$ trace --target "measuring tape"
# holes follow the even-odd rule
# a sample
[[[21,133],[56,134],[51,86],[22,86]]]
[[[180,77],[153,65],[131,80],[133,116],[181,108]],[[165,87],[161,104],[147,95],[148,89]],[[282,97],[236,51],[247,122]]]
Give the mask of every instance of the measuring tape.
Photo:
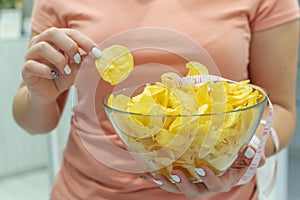
[[[241,179],[239,180],[238,185],[242,185],[247,183],[252,179],[255,174],[258,167],[261,159],[264,154],[264,148],[268,137],[270,133],[272,134],[274,142],[277,151],[279,148],[279,141],[277,136],[276,133],[272,127],[274,116],[274,108],[269,98],[265,92],[260,88],[256,86],[252,86],[256,89],[262,92],[266,96],[269,106],[269,110],[267,118],[265,121],[262,121],[262,124],[264,124],[264,128],[262,136],[259,143],[258,144],[256,152],[249,167]],[[217,76],[213,75],[197,75],[195,76],[191,76],[179,78],[175,79],[174,81],[177,87],[180,87],[193,85],[198,86],[204,83],[210,82],[225,81],[235,83],[239,83],[234,81]]]

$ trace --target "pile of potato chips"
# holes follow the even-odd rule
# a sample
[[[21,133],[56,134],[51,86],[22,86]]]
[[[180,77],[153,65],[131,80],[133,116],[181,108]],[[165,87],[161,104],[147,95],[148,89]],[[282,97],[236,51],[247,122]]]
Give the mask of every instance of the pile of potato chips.
[[[112,109],[107,114],[117,132],[120,137],[130,150],[139,153],[137,157],[147,168],[150,172],[161,173],[168,177],[172,169],[181,169],[192,181],[197,182],[200,180],[198,176],[195,172],[195,167],[206,165],[210,167],[216,174],[221,174],[228,169],[237,156],[238,152],[242,146],[250,140],[254,133],[264,110],[265,104],[260,103],[266,99],[263,93],[251,86],[248,81],[236,83],[223,81],[204,83],[200,85],[177,87],[174,81],[171,77],[175,77],[178,75],[168,73],[161,76],[161,81],[143,86],[142,92],[130,96],[118,93],[117,95],[111,94],[107,101],[107,106]],[[208,74],[207,68],[199,63],[195,62],[190,62],[185,66],[189,69],[188,76]]]

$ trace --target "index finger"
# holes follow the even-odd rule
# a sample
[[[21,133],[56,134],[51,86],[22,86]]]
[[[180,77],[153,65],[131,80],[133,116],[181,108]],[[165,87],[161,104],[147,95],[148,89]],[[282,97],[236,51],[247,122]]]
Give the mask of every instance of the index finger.
[[[101,52],[99,49],[97,44],[91,39],[82,33],[76,30],[64,28],[61,28],[61,29],[53,27],[39,34],[36,34],[36,36],[32,38],[32,40],[31,45],[42,41],[46,41],[47,42],[54,45],[65,52],[69,57],[74,57],[72,56],[76,55],[79,50],[79,48],[86,52],[86,53],[90,53],[91,52],[93,56],[97,58],[101,56]]]
[[[61,29],[66,32],[65,33],[77,43],[79,47],[85,51],[87,53],[91,53],[93,56],[97,58],[101,56],[101,52],[97,44],[91,39],[82,33],[76,30],[70,29]]]

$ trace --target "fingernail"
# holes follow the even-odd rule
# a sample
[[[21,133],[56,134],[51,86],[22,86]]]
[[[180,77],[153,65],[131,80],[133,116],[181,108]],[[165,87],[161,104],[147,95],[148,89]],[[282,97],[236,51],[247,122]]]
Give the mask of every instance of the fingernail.
[[[181,181],[179,176],[175,175],[171,175],[173,174],[169,175],[171,176],[172,180],[176,182],[176,183],[180,183],[180,181]]]
[[[81,62],[81,57],[79,53],[76,53],[73,58],[73,59],[76,64],[80,64]]]
[[[95,46],[92,50],[92,55],[97,58],[99,58],[102,54],[102,52],[96,47]]]
[[[163,182],[159,180],[153,179],[153,182],[160,186],[164,185],[163,184]]]
[[[67,64],[65,68],[64,67],[64,72],[69,75],[70,73],[71,75],[72,70],[71,69]]]
[[[201,168],[197,168],[195,169],[198,175],[202,177],[206,176],[206,172]]]
[[[148,177],[144,175],[140,175],[140,178],[146,180],[150,179]]]
[[[59,74],[55,71],[52,70],[50,74],[52,78],[56,79],[57,78],[59,77]]]
[[[259,149],[258,148],[260,142],[260,140],[255,134],[250,141],[250,143],[255,149]]]
[[[248,147],[244,154],[246,158],[250,159],[253,158],[254,154],[255,156],[255,151],[250,147]]]

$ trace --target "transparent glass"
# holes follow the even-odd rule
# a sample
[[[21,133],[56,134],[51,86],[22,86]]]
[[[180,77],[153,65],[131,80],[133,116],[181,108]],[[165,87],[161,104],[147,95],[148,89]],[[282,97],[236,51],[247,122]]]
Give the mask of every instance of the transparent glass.
[[[254,106],[227,112],[219,112],[208,114],[173,115],[155,114],[142,114],[129,112],[122,110],[118,110],[108,106],[108,101],[110,94],[105,96],[102,101],[106,113],[116,132],[123,142],[129,151],[133,153],[133,157],[145,167],[147,171],[154,174],[161,173],[170,179],[169,175],[172,169],[180,169],[194,182],[201,181],[195,170],[196,167],[205,165],[212,169],[215,174],[220,175],[226,171],[236,159],[241,148],[250,141],[256,130],[267,104],[266,94],[261,88],[261,97]],[[136,86],[121,89],[112,93],[112,95],[124,95],[128,97],[132,97],[140,93],[144,86],[140,87],[137,91]],[[166,130],[166,124],[174,121],[178,122],[172,133]],[[137,125],[135,118],[145,123]]]

